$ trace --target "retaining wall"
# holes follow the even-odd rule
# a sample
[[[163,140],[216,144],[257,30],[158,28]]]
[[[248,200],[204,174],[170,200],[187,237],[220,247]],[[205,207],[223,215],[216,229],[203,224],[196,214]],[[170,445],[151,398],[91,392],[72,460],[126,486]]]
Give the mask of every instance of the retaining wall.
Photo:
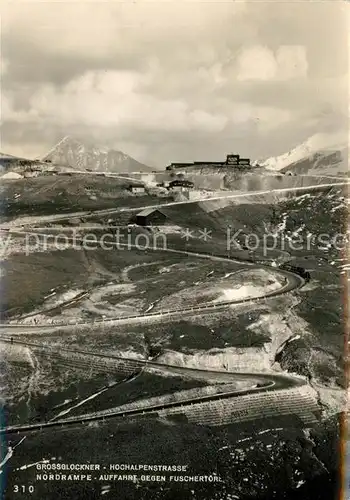
[[[249,421],[257,419],[284,416],[296,416],[307,426],[316,423],[320,415],[320,413],[314,393],[310,387],[305,385],[305,386],[287,389],[255,393],[247,395],[193,404],[188,406],[165,409],[158,412],[160,416],[164,417],[182,414],[186,416],[189,422],[204,425],[216,426]]]

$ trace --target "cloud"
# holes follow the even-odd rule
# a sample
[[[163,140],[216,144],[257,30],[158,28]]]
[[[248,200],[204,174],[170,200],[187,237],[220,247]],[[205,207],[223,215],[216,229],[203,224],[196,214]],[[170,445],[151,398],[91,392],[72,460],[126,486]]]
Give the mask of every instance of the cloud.
[[[306,51],[306,47],[298,45],[283,45],[278,48],[276,55],[277,71],[277,78],[282,80],[286,80],[298,78],[304,78],[307,76],[308,68],[308,64]]]
[[[0,72],[3,78],[7,72],[8,68],[8,61],[3,58],[0,61]]]
[[[328,133],[318,133],[312,136],[308,139],[306,143],[312,152],[322,149],[342,148],[348,143],[349,137],[349,129],[345,129],[334,132]]]
[[[275,53],[267,47],[259,46],[255,46],[244,49],[240,54],[237,61],[238,67],[238,72],[237,79],[241,81],[250,80],[260,80],[264,81],[277,80],[287,80],[297,78],[305,78],[307,75],[307,70],[308,66],[305,47],[299,46],[292,46],[284,45],[279,47]]]
[[[2,8],[2,55],[5,62],[2,78],[2,142],[7,149],[23,147],[22,155],[37,148],[40,155],[63,135],[73,133],[109,142],[115,147],[128,147],[127,153],[141,155],[140,160],[163,165],[174,157],[191,159],[196,156],[221,156],[228,150],[238,148],[253,156],[275,155],[317,132],[327,131],[344,123],[348,114],[348,55],[343,47],[348,46],[348,7],[338,2],[186,2],[144,2],[7,2]]]
[[[34,93],[29,102],[30,106],[27,112],[18,113],[14,108],[12,99],[6,99],[3,111],[8,120],[15,120],[31,122],[35,117],[48,125],[58,123],[64,124],[68,127],[78,125],[82,122],[85,126],[129,128],[133,126],[139,130],[152,130],[156,131],[160,129],[171,131],[181,130],[186,131],[200,130],[207,131],[218,131],[224,128],[228,120],[225,115],[191,107],[182,99],[164,100],[139,92],[139,87],[145,78],[141,73],[123,71],[105,72],[99,72],[88,72],[76,79],[71,81],[59,90],[52,85],[41,86],[39,91]]]
[[[237,80],[271,80],[276,77],[277,67],[277,63],[272,51],[265,47],[260,46],[257,46],[246,49],[244,49],[238,58],[238,71]]]

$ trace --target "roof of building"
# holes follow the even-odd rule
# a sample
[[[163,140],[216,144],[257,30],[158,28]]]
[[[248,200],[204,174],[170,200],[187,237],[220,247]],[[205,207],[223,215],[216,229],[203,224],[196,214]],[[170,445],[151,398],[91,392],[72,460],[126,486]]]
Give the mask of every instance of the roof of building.
[[[145,188],[145,184],[143,183],[133,183],[135,184],[130,184],[129,187],[130,189],[135,188]]]
[[[239,165],[244,166],[250,166],[250,158],[240,158],[239,154],[230,153],[226,155],[226,159],[222,161],[195,161],[190,163],[180,162],[174,162],[170,165],[166,167],[166,170],[179,169],[190,167],[208,167],[212,166],[215,167],[219,166],[224,168],[228,166],[232,168],[239,168]]]
[[[219,162],[211,161],[193,161],[195,162],[187,163],[173,163],[165,169],[169,170],[173,169],[171,168],[180,169],[184,167],[189,167],[213,165],[225,165],[225,161],[217,161]]]
[[[194,160],[193,165],[220,165],[224,164],[224,161],[211,161],[208,160],[204,161],[195,161]]]
[[[179,166],[184,165],[182,166],[191,165],[194,163],[192,162],[172,162],[170,166],[179,165]]]
[[[137,214],[137,216],[147,216],[153,213],[158,212],[165,216],[166,215],[157,208],[146,208]]]
[[[169,186],[193,186],[194,184],[193,182],[185,179],[178,179],[171,181],[169,184]]]

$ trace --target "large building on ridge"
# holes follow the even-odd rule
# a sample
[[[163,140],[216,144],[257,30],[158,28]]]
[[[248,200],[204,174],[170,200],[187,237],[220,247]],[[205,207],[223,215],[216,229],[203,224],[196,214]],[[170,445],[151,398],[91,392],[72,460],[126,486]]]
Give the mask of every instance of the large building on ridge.
[[[195,170],[199,168],[211,167],[216,168],[234,168],[239,170],[251,168],[250,159],[248,158],[242,158],[237,154],[228,154],[225,161],[214,162],[212,161],[198,161],[185,163],[183,162],[175,162],[166,167],[166,170],[177,170],[188,171]]]

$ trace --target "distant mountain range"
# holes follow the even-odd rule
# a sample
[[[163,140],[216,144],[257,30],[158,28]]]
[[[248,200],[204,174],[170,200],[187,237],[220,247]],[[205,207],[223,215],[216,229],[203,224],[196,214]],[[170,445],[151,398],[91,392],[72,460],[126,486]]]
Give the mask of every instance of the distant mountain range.
[[[1,176],[12,171],[15,172],[16,170],[18,175],[27,168],[31,168],[32,167],[41,164],[36,160],[32,160],[24,158],[18,157],[0,152],[0,174]]]
[[[24,158],[0,152],[0,165],[1,167],[5,167],[9,166],[16,165],[20,162],[31,163],[35,163],[38,161]]]
[[[287,153],[261,161],[255,162],[259,165],[269,170],[280,171],[285,173],[290,172],[298,175],[317,175],[334,176],[345,175],[349,173],[348,150],[348,145],[344,134],[336,134],[330,135],[320,134],[316,134]]]
[[[141,163],[121,151],[105,148],[101,148],[81,141],[71,136],[66,136],[58,143],[40,160],[31,160],[0,153],[0,173],[30,165],[40,165],[45,167],[45,162],[50,162],[53,167],[61,167],[66,170],[121,173],[142,172],[147,173],[156,170],[151,167]],[[291,173],[298,175],[335,176],[349,175],[348,146],[346,134],[335,133],[331,135],[319,134],[312,136],[307,140],[286,153],[256,162],[252,165],[260,167],[258,172],[255,168],[254,172],[264,176],[274,172]]]
[[[151,172],[153,168],[139,162],[123,152],[111,149],[100,148],[90,144],[82,142],[70,136],[66,136],[49,151],[43,158],[44,161],[48,161],[61,166],[70,167],[75,170],[79,170],[84,171],[88,170],[95,171],[103,171],[116,173],[121,172]]]

